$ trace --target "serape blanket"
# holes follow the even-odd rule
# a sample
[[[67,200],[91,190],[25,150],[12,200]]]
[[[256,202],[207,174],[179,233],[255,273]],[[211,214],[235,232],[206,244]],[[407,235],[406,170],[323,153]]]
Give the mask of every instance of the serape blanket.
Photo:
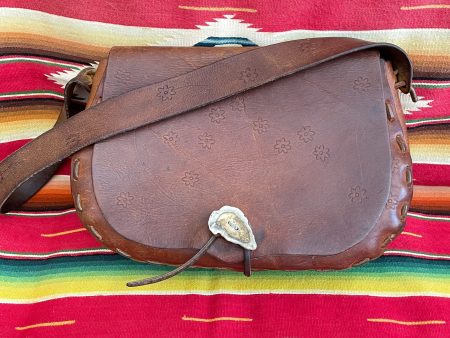
[[[52,127],[61,109],[65,84],[85,67],[96,65],[112,46],[123,45],[180,46],[260,46],[293,39],[329,36],[343,36],[395,43],[406,50],[414,63],[414,85],[420,101],[413,103],[408,95],[401,95],[409,132],[415,188],[413,202],[404,231],[389,247],[384,257],[362,266],[343,271],[325,272],[304,271],[292,272],[273,271],[257,272],[249,279],[236,272],[207,269],[191,269],[172,279],[155,285],[130,289],[125,286],[125,282],[168,271],[171,267],[140,264],[117,255],[102,246],[83,228],[72,207],[69,183],[69,159],[54,177],[28,204],[37,208],[52,203],[52,212],[15,212],[0,216],[0,337],[379,337],[450,337],[450,3],[440,0],[317,1],[237,0],[96,1],[0,0],[0,159]]]

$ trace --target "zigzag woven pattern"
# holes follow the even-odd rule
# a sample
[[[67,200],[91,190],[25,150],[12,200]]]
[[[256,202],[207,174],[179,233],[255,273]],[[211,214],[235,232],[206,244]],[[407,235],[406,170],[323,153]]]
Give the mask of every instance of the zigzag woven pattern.
[[[104,335],[116,337],[243,337],[346,337],[363,336],[408,337],[450,337],[450,145],[450,4],[418,1],[382,0],[376,2],[248,1],[226,0],[221,2],[204,0],[151,2],[136,0],[58,2],[46,0],[2,0],[0,7],[0,160],[52,127],[61,109],[65,84],[85,67],[94,66],[115,45],[194,46],[260,46],[293,39],[328,36],[345,36],[397,44],[408,52],[414,64],[415,76],[413,84],[420,99],[415,103],[406,95],[400,94],[409,132],[415,186],[414,201],[404,231],[389,247],[384,257],[360,267],[338,272],[257,272],[249,280],[234,272],[204,269],[192,269],[166,282],[137,289],[126,288],[124,282],[168,271],[169,267],[140,264],[114,254],[99,244],[81,225],[72,207],[69,183],[69,159],[60,169],[57,174],[29,204],[34,207],[52,206],[53,211],[12,213],[0,216],[0,337],[62,337],[69,336],[94,337]]]

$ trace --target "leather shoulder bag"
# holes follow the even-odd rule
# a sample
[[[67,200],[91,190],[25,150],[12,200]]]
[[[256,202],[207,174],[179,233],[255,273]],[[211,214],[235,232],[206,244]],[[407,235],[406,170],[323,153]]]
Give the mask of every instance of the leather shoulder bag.
[[[23,202],[25,188],[34,191],[40,187],[39,178],[52,173],[52,169],[64,158],[72,156],[71,184],[75,207],[82,222],[104,245],[125,256],[138,261],[181,266],[167,274],[128,284],[134,286],[152,283],[168,278],[189,266],[226,268],[244,271],[247,276],[254,270],[344,269],[379,257],[388,243],[402,231],[412,192],[411,160],[398,90],[411,95],[411,64],[405,53],[396,46],[346,38],[323,38],[291,41],[259,48],[206,48],[124,47],[113,48],[107,60],[103,60],[93,76],[93,70],[85,71],[67,86],[65,112],[72,116],[12,154],[0,164],[0,199],[3,213]],[[69,100],[84,88],[90,89],[87,109],[77,113]]]

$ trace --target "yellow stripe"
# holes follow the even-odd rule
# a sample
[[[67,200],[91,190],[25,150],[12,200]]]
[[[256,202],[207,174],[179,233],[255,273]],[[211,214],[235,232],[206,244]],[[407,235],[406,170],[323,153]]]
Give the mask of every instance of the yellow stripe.
[[[0,302],[26,303],[38,301],[42,299],[54,299],[69,295],[73,296],[89,294],[102,295],[123,294],[124,295],[155,294],[203,294],[207,295],[220,293],[241,294],[280,293],[364,295],[388,296],[413,296],[436,295],[443,297],[450,297],[450,283],[446,283],[446,278],[442,276],[410,276],[406,284],[398,275],[358,276],[343,274],[329,273],[311,274],[301,277],[305,273],[281,273],[274,276],[269,273],[260,272],[247,279],[242,279],[238,273],[234,273],[219,271],[210,271],[207,276],[196,276],[195,272],[187,272],[183,275],[168,280],[162,283],[136,288],[128,288],[125,283],[130,281],[130,276],[137,280],[149,276],[150,271],[127,271],[119,276],[109,275],[104,271],[93,272],[85,276],[63,276],[56,274],[44,278],[28,279],[20,278],[20,283],[17,283],[18,279],[14,277],[2,277],[2,288],[0,288]],[[195,278],[195,283],[190,282]]]
[[[184,316],[183,315],[182,320],[188,321],[203,322],[207,322],[226,321],[237,321],[250,322],[254,320],[251,318],[228,317],[224,317],[206,318],[200,318]]]
[[[61,232],[55,233],[45,234],[41,234],[42,237],[55,237],[70,234],[79,232],[86,231],[86,228],[77,228],[79,229],[75,229]]]
[[[427,5],[411,6],[403,6],[402,5],[401,10],[412,10],[431,9],[450,9],[450,5],[446,4],[431,4]]]
[[[202,11],[220,11],[239,12],[243,12],[256,13],[257,11],[256,9],[248,8],[225,7],[207,7],[191,6],[187,6],[179,5],[178,8],[187,10]]]
[[[71,325],[75,323],[75,320],[66,320],[68,321],[49,322],[41,323],[25,326],[19,327],[15,327],[16,330],[25,330],[40,327],[62,326],[65,325]]]
[[[370,322],[385,323],[389,323],[403,325],[411,326],[422,325],[439,325],[446,324],[446,321],[440,320],[417,321],[401,321],[389,319],[381,318],[369,318],[366,320]]]
[[[422,238],[422,235],[417,234],[415,233],[403,231],[401,234],[403,235],[407,235],[415,237]]]
[[[450,144],[420,143],[424,141],[411,137],[409,139],[411,155],[413,162],[414,163],[439,164],[445,164],[450,165]]]

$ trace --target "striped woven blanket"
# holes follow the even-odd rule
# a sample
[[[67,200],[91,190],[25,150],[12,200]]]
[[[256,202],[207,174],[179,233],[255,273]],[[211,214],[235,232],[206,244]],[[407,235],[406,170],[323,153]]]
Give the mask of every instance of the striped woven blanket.
[[[166,272],[171,267],[140,264],[114,254],[99,243],[83,228],[72,207],[69,183],[69,160],[64,164],[50,182],[27,204],[35,210],[51,204],[53,211],[25,211],[0,215],[0,337],[97,337],[266,337],[450,337],[450,5],[441,0],[389,0],[346,2],[331,1],[173,0],[160,1],[120,0],[96,1],[0,0],[0,159],[52,127],[62,107],[64,85],[83,68],[96,64],[115,45],[190,46],[244,46],[265,45],[292,39],[328,36],[345,36],[394,43],[406,49],[414,64],[414,86],[420,100],[414,104],[408,95],[401,95],[409,133],[415,186],[413,202],[404,231],[389,247],[384,257],[362,266],[339,272],[283,271],[256,272],[251,278],[244,278],[240,273],[208,269],[191,269],[177,277],[156,285],[130,289],[125,286],[125,282]]]

